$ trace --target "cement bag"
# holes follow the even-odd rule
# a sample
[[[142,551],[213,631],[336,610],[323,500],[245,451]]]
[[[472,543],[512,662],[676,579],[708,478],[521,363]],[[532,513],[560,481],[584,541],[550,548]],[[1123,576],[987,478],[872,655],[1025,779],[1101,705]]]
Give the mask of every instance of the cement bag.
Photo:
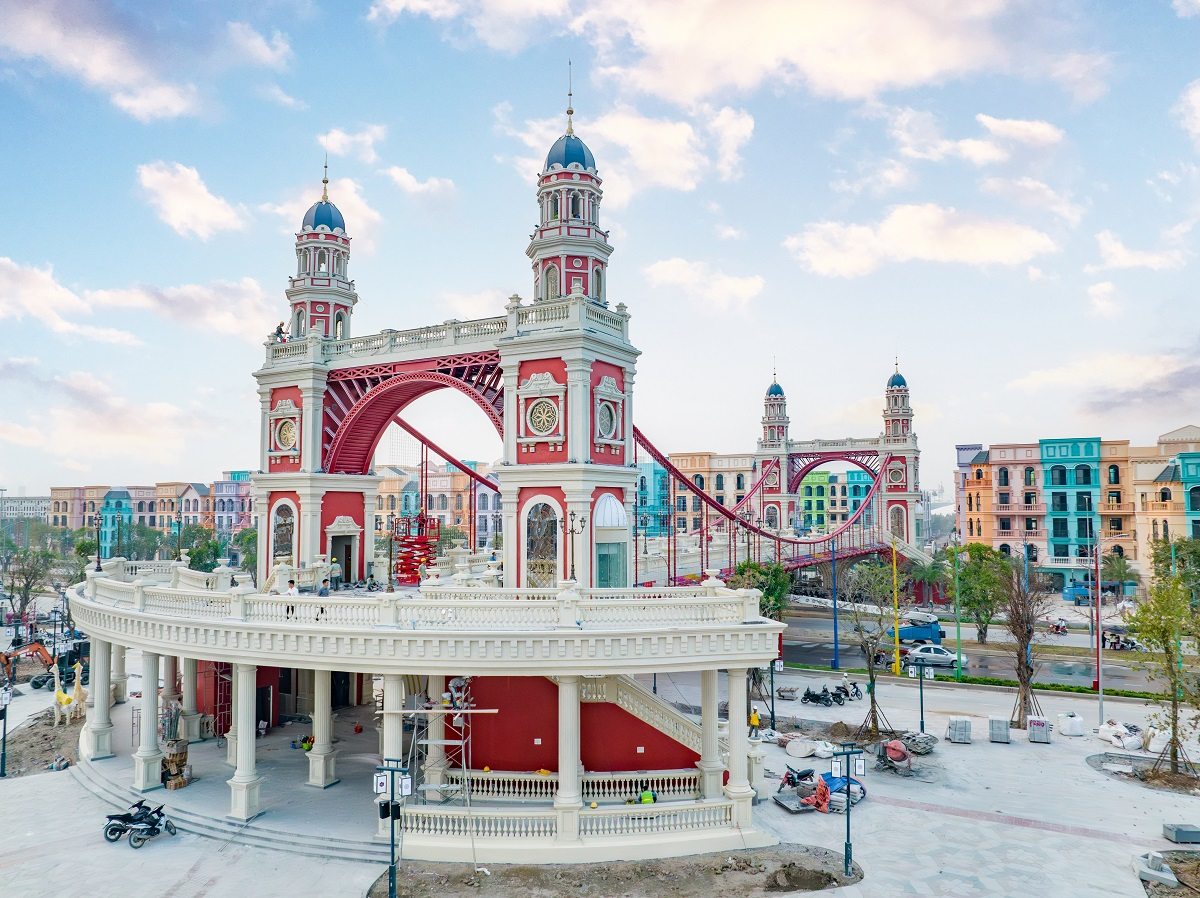
[[[1136,751],[1142,749],[1142,739],[1140,735],[1130,735],[1120,736],[1114,735],[1112,742],[1117,747],[1129,751]]]
[[[1083,718],[1073,713],[1058,714],[1058,731],[1060,735],[1067,736],[1083,736],[1085,731]]]
[[[814,753],[816,746],[811,741],[798,739],[793,739],[787,743],[785,750],[788,755],[792,757],[799,758],[809,757]]]
[[[814,743],[814,753],[816,757],[823,758],[832,758],[834,749],[833,745],[826,741],[819,741]]]
[[[1147,748],[1149,752],[1156,754],[1163,752],[1166,749],[1169,742],[1169,734],[1166,732],[1160,732],[1154,728],[1149,731],[1150,735]]]

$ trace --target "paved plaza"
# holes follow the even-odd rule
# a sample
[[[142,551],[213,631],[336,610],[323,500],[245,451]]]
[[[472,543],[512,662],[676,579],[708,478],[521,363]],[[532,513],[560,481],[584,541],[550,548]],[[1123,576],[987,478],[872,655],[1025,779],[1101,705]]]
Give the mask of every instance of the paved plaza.
[[[1200,821],[1196,798],[1115,780],[1087,766],[1084,758],[1105,749],[1094,737],[1054,737],[1051,745],[1031,745],[1020,732],[1008,746],[986,742],[986,717],[1010,713],[1013,698],[1006,692],[937,685],[925,690],[926,731],[942,737],[949,715],[972,716],[974,741],[970,746],[939,743],[919,778],[901,779],[868,769],[865,781],[869,796],[852,811],[854,857],[867,873],[862,883],[831,893],[848,898],[901,895],[1007,896],[1047,893],[1057,896],[1140,896],[1144,894],[1129,867],[1134,852],[1172,847],[1160,837],[1163,821]],[[314,894],[358,898],[383,868],[381,864],[330,859],[243,845],[235,833],[219,839],[186,833],[156,840],[138,852],[102,841],[99,824],[111,810],[65,771],[0,781],[0,804],[12,822],[0,853],[0,894],[42,896],[78,894],[81,870],[87,870],[89,895],[170,896],[177,898],[240,896],[251,883],[257,895]],[[369,838],[373,726],[356,742],[343,728],[361,710],[343,713],[339,785],[326,790],[263,789],[266,812],[255,824],[346,838]],[[211,743],[192,747],[201,781],[174,794],[158,790],[149,796],[185,812],[223,815],[229,803],[222,749]],[[768,801],[755,808],[755,823],[784,840],[842,851],[846,817],[837,814],[792,816]],[[303,780],[303,754],[287,748],[291,726],[260,742],[263,769],[286,779]],[[881,684],[881,703],[894,726],[917,727],[919,694],[914,683]],[[868,709],[865,700],[828,708],[779,701],[777,716],[858,723]],[[115,708],[117,758],[99,763],[116,781],[128,780],[129,708]],[[1048,717],[1073,710],[1095,725],[1096,698],[1042,694],[1039,698]],[[699,685],[685,677],[658,677],[658,692],[665,700],[698,701]],[[779,775],[786,763],[828,769],[826,759],[788,759],[783,749],[768,744],[766,768]],[[1105,716],[1142,724],[1148,709],[1141,702],[1107,701]],[[778,678],[797,685],[833,683],[835,678],[788,672]]]

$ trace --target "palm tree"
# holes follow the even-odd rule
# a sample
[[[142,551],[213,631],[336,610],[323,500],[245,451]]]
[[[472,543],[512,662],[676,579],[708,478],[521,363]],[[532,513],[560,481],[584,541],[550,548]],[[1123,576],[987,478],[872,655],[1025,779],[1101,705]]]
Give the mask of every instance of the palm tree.
[[[1125,583],[1130,581],[1140,585],[1141,576],[1132,566],[1127,558],[1123,554],[1111,553],[1103,556],[1101,566],[1101,573],[1104,581]]]
[[[927,564],[913,559],[907,563],[905,571],[907,578],[915,584],[922,584],[925,588],[925,598],[931,601],[935,591],[946,584],[949,578],[949,571],[945,553],[940,549]]]

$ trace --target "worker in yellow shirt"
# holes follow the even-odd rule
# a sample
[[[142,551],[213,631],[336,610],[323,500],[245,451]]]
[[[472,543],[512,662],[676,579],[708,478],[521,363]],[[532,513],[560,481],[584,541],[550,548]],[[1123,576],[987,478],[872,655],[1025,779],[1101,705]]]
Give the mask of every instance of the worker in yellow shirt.
[[[761,723],[759,713],[757,706],[752,706],[751,712],[749,718],[749,738],[758,738]]]

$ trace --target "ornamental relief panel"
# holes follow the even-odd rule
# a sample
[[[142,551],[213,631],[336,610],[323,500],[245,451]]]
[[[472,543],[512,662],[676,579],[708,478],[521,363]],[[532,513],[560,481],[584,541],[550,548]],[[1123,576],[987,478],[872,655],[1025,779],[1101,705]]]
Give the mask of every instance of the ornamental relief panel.
[[[562,451],[566,440],[565,401],[566,385],[557,381],[551,372],[539,372],[520,382],[517,391],[517,442],[523,452],[531,452],[538,443],[545,443],[551,451]]]
[[[617,453],[624,444],[624,409],[625,395],[617,386],[615,379],[610,376],[603,376],[592,391],[593,401],[592,438],[597,451]]]
[[[282,399],[270,411],[268,416],[269,430],[269,439],[268,456],[273,457],[300,457],[302,411],[289,399]]]

